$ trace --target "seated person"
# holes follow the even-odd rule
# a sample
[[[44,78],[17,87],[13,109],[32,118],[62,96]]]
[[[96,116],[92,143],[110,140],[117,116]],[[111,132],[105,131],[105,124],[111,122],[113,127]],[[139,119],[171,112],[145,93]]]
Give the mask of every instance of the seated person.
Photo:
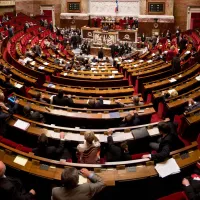
[[[200,177],[199,173],[195,173],[188,177],[183,179],[182,182],[183,187],[184,185],[184,191],[186,194],[188,198],[188,200],[200,200]]]
[[[101,95],[98,101],[95,101],[95,99],[89,99],[88,102],[88,108],[95,109],[100,109],[103,105],[103,98]]]
[[[198,108],[200,108],[200,102],[197,102],[192,99],[189,99],[188,101],[188,105],[185,109],[185,112],[190,112]]]
[[[96,63],[94,62],[98,62],[98,58],[97,60],[95,56],[94,56],[91,61],[91,62]]]
[[[106,150],[107,154],[106,152],[106,158],[107,162],[112,162],[119,161],[130,160],[132,159],[131,156],[128,151],[128,144],[127,146],[126,142],[121,143],[120,147],[115,144],[114,143],[112,135],[113,131],[113,129],[109,129],[108,131],[108,135],[107,140],[108,146]]]
[[[59,56],[58,54],[54,60],[54,64],[60,64],[60,61]]]
[[[83,153],[88,150],[92,148],[93,147],[97,149],[97,150],[99,149],[101,144],[100,143],[98,139],[95,135],[94,132],[90,131],[88,131],[84,133],[84,138],[85,140],[83,144],[79,144],[77,147],[77,149],[80,154],[80,162],[85,163],[86,163],[84,159],[83,161]],[[99,158],[97,154],[97,153],[96,151],[95,155],[90,154],[87,159],[87,163],[90,164],[96,163],[97,162]]]
[[[4,102],[5,98],[3,91],[0,91],[0,135],[4,135],[6,131],[6,119],[9,117],[13,114],[17,112],[18,106],[19,101],[17,100],[15,100],[15,102],[5,104]]]
[[[132,97],[133,103],[127,104],[125,104],[121,103],[119,99],[114,102],[117,103],[119,106],[120,107],[137,106],[144,105],[144,103],[139,101],[139,97],[138,96],[134,96]]]
[[[5,164],[1,161],[0,162],[0,191],[1,197],[2,199],[13,200],[30,200],[34,199],[35,194],[36,194],[34,190],[32,189],[27,193],[23,187],[21,181],[17,179],[5,176],[6,168]]]
[[[20,56],[20,59],[19,57],[18,62],[24,66],[26,65],[26,62],[24,61],[25,57],[24,56]]]
[[[27,47],[25,54],[26,57],[34,57],[36,55],[30,50],[32,49],[28,49]]]
[[[150,143],[150,146],[152,149],[157,151],[157,153],[153,154],[143,155],[142,159],[143,158],[149,158],[157,162],[161,162],[165,160],[165,159],[169,157],[171,151],[184,147],[184,144],[180,140],[176,132],[176,128],[175,128],[173,123],[171,122],[159,122],[158,125],[158,129],[161,136],[158,140],[156,144],[155,142]]]
[[[14,87],[12,83],[11,85],[11,80],[12,74],[9,75],[5,77],[5,83],[4,81],[3,85],[6,89],[7,90],[7,94],[11,94],[13,92],[17,92],[17,88]]]
[[[171,89],[167,91],[162,91],[162,95],[164,99],[172,98],[178,96],[178,93],[175,89]]]
[[[32,111],[30,106],[29,105],[25,105],[27,106],[24,106],[23,113],[24,111],[24,117],[31,120],[43,123],[45,123],[45,119],[43,115],[44,114],[42,114],[37,111]]]
[[[59,200],[57,199],[63,200],[67,199],[74,200],[87,200],[94,199],[95,194],[99,193],[105,186],[105,184],[101,177],[91,172],[84,168],[79,171],[74,167],[68,167],[63,170],[63,171],[61,175],[61,180],[62,186],[53,188],[51,200]],[[82,184],[78,185],[79,179],[79,172],[84,177],[89,179],[90,181],[87,183]]]
[[[40,102],[47,103],[43,98],[44,98],[44,94],[43,96],[41,92],[37,92],[36,96],[34,97],[36,98],[32,98],[35,100]]]
[[[141,123],[139,116],[136,110],[132,111],[130,111],[128,115],[124,117],[124,118],[120,124],[119,126],[121,127],[134,126],[140,125]]]
[[[48,137],[43,133],[39,136],[37,144],[37,147],[33,149],[33,153],[37,156],[43,157],[45,158],[58,160],[63,159],[67,160],[67,159],[71,158],[71,156],[68,151],[64,146],[65,143],[64,138],[64,132],[61,132],[60,135],[60,140],[59,147],[57,148],[54,146],[48,146]]]
[[[62,106],[71,106],[73,105],[73,101],[71,97],[71,95],[65,96],[64,95],[63,90],[60,89],[58,92],[59,93],[55,96],[53,96],[52,101],[51,103],[55,105]]]

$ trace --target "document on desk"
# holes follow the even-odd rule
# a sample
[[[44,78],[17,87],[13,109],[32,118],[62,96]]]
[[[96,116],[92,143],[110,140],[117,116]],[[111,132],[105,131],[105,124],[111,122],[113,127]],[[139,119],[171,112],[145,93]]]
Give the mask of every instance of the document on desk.
[[[103,104],[108,105],[112,104],[111,103],[111,101],[109,100],[103,100]]]
[[[27,130],[29,127],[30,125],[31,124],[22,120],[19,119],[15,122],[14,127],[16,127],[22,130]]]
[[[19,89],[23,87],[24,86],[18,83],[15,83],[15,87]]]
[[[197,81],[200,81],[200,75],[195,78]]]
[[[80,185],[86,183],[87,183],[88,179],[84,177],[81,175],[79,175],[79,180],[78,185]]]
[[[180,173],[180,169],[174,158],[171,158],[166,161],[162,163],[156,164],[155,168],[157,171],[159,175],[159,176],[163,178],[173,174]]]
[[[133,136],[131,132],[129,133],[120,132],[116,132],[112,134],[113,140],[113,141],[118,142],[127,140],[132,139],[133,139]]]
[[[120,118],[120,113],[118,112],[111,112],[110,114],[110,118]]]
[[[49,63],[47,62],[42,63],[45,65],[49,65]]]
[[[178,81],[174,78],[171,78],[170,80],[169,78],[169,82],[172,82],[170,83],[175,82]]]
[[[118,71],[112,71],[112,74],[118,74]]]
[[[107,135],[101,134],[95,134],[95,135],[99,140],[101,142],[107,142]]]
[[[147,130],[149,134],[149,136],[155,136],[160,134],[158,128],[156,127],[152,127],[154,128],[148,129]]]
[[[14,158],[14,163],[18,164],[22,166],[25,166],[28,161],[28,159],[24,157],[17,155],[19,156],[16,156],[15,160]]]
[[[78,134],[74,133],[66,133],[65,136],[65,140],[74,141],[83,142],[84,140],[84,135],[81,135],[77,133]]]

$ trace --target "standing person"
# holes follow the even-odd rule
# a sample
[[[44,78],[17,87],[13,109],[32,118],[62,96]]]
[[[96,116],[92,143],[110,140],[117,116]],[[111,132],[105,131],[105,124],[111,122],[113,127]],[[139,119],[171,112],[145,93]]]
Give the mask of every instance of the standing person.
[[[185,50],[186,49],[187,41],[185,34],[182,39],[181,39],[179,44],[180,48],[180,53],[182,53],[184,49]]]
[[[181,71],[181,67],[180,63],[181,61],[178,53],[177,55],[173,57],[172,62],[172,73],[175,73],[173,74],[178,73]]]
[[[14,35],[14,31],[13,28],[15,27],[11,26],[8,30],[9,38],[10,38]]]
[[[176,30],[176,33],[177,45],[179,45],[179,40],[181,31],[180,30],[179,25]]]
[[[90,180],[90,183],[86,183],[79,185],[78,186],[79,178],[79,172],[76,168],[72,167],[70,167],[64,169],[61,175],[61,179],[62,187],[59,187],[53,188],[52,193],[52,200],[67,200],[65,199],[74,200],[89,200],[91,199],[105,187],[105,184],[101,178],[95,174],[91,172],[86,169],[81,169],[80,172],[82,175]]]
[[[0,189],[1,199],[14,200],[32,200],[36,194],[34,190],[32,189],[27,193],[24,189],[20,181],[16,179],[8,177],[6,177],[5,172],[6,172],[6,168],[5,164],[1,161],[0,162]]]
[[[99,48],[101,49],[98,51],[98,59],[103,59],[104,55],[103,50],[103,48]]]

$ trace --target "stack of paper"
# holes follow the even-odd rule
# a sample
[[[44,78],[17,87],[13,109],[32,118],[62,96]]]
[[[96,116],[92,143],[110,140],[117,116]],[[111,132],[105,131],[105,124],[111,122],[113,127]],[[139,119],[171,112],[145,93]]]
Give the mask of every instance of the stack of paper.
[[[87,183],[87,178],[86,178],[81,175],[79,175],[79,180],[78,185],[82,184]]]
[[[23,121],[19,119],[15,122],[14,127],[16,127],[23,130],[27,130],[30,125],[30,123]]]
[[[18,83],[15,83],[15,87],[20,89],[21,88],[24,86]]]
[[[128,140],[133,139],[133,136],[131,132],[127,133],[120,132],[116,132],[112,134],[113,140],[113,141],[117,142],[124,141]]]
[[[67,76],[67,73],[64,73],[64,76]]]
[[[151,63],[152,61],[153,60],[148,60],[147,63]]]
[[[29,64],[34,65],[35,65],[35,63],[37,62],[33,61]]]
[[[18,164],[22,166],[25,166],[28,161],[28,159],[24,157],[17,155],[19,156],[16,156],[15,160],[14,158],[14,163]]]
[[[139,64],[136,64],[132,66],[136,67],[139,66],[137,65]]]
[[[172,82],[170,83],[175,82],[178,81],[174,78],[171,78],[170,80],[169,78],[169,82]]]
[[[195,78],[197,81],[200,81],[200,75]]]
[[[46,62],[42,63],[45,65],[49,65],[50,64]]]
[[[185,54],[190,54],[190,51],[186,51]]]
[[[110,105],[111,103],[111,101],[109,100],[103,100],[103,104]]]
[[[172,158],[162,163],[156,164],[155,168],[157,171],[160,177],[164,178],[165,177],[173,174],[180,173],[180,169],[174,158]]]
[[[117,71],[112,71],[112,74],[117,74],[119,72]]]
[[[108,77],[110,78],[114,78],[114,75],[110,76]]]
[[[42,66],[37,67],[42,70],[45,68]]]
[[[148,129],[147,130],[150,136],[155,136],[160,134],[158,128],[156,127],[152,127],[154,128]]]
[[[145,61],[143,60],[139,60],[140,63]]]

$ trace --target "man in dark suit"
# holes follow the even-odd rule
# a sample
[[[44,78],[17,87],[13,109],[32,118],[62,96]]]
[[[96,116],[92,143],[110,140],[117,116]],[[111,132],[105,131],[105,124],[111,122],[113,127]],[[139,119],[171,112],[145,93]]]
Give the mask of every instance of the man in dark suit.
[[[115,47],[114,43],[110,46],[111,50],[111,55],[114,60],[115,54]]]
[[[178,53],[177,55],[173,57],[172,62],[172,72],[173,74],[181,72],[181,67],[180,63],[181,61]]]
[[[98,101],[96,101],[93,99],[89,99],[88,102],[88,107],[92,109],[98,109],[102,108],[103,104],[103,98],[101,95]]]
[[[49,29],[52,33],[53,31],[53,25],[52,20],[49,24]]]
[[[126,160],[131,160],[131,156],[128,151],[128,146],[123,143],[119,146],[118,146],[115,144],[114,143],[112,135],[113,133],[113,129],[109,129],[107,133],[108,133],[107,142],[108,145],[106,153],[106,159],[108,162],[112,162]]]
[[[57,187],[53,188],[52,193],[52,200],[64,200],[68,199],[73,200],[79,200],[77,199],[84,200],[89,200],[91,199],[105,187],[105,185],[102,179],[97,175],[92,172],[91,172],[86,169],[81,169],[80,172],[84,177],[89,179],[91,181],[89,182],[84,184],[78,185],[79,179],[79,172],[76,168],[72,167],[68,168],[65,168],[62,173],[61,176],[62,187]]]
[[[130,111],[130,112],[122,121],[119,126],[121,127],[134,126],[140,125],[141,123],[139,116],[136,110],[132,111]]]
[[[8,33],[10,39],[14,34],[13,26],[12,26],[8,29]]]
[[[46,120],[45,119],[43,115],[37,111],[32,111],[30,106],[29,105],[25,105],[27,106],[24,106],[23,113],[24,111],[24,117],[26,117],[28,119],[38,122],[45,123]]]
[[[103,59],[104,55],[103,50],[101,47],[100,50],[98,52],[98,59]]]
[[[183,187],[184,185],[184,190],[188,198],[188,200],[200,200],[200,176],[197,174],[192,174],[191,176],[183,179],[182,181]]]
[[[42,55],[42,51],[39,45],[37,44],[36,44],[33,49],[35,53],[37,56],[41,56]]]
[[[187,40],[185,35],[184,35],[179,44],[180,48],[180,53],[181,53],[186,49],[186,45],[188,41]]]
[[[143,158],[149,158],[157,162],[161,162],[165,160],[170,155],[170,151],[171,151],[184,147],[184,145],[179,139],[176,133],[175,132],[175,127],[173,127],[174,125],[169,122],[170,123],[164,122],[159,122],[158,124],[158,128],[159,132],[161,135],[161,137],[159,138],[157,143],[154,142],[150,143],[150,147],[158,152],[154,154],[143,155],[142,159]]]
[[[4,103],[5,97],[3,92],[1,92],[0,95],[0,135],[4,135],[6,132],[6,119],[8,119],[11,115],[12,117],[12,114],[16,113],[18,109],[18,102],[20,101],[16,100],[13,102],[8,103],[6,104]]]
[[[0,161],[0,189],[1,199],[4,200],[32,200],[36,194],[34,190],[32,188],[27,194],[23,188],[21,182],[16,179],[12,178],[6,177],[5,173],[6,169],[6,167],[2,161]]]
[[[63,131],[62,133],[61,131],[60,136],[60,142],[58,147],[57,148],[54,146],[48,146],[48,138],[44,133],[39,136],[38,140],[37,147],[33,149],[33,153],[37,156],[44,157],[49,159],[53,159],[58,160],[63,159],[67,160],[67,159],[71,158],[71,156],[67,149],[66,149],[64,145],[65,145],[64,136],[65,136]]]
[[[53,96],[52,103],[52,104],[60,106],[72,106],[73,104],[73,98],[72,100],[71,95],[66,96],[68,97],[64,96],[64,94],[62,90],[59,90],[57,95],[55,96]]]

